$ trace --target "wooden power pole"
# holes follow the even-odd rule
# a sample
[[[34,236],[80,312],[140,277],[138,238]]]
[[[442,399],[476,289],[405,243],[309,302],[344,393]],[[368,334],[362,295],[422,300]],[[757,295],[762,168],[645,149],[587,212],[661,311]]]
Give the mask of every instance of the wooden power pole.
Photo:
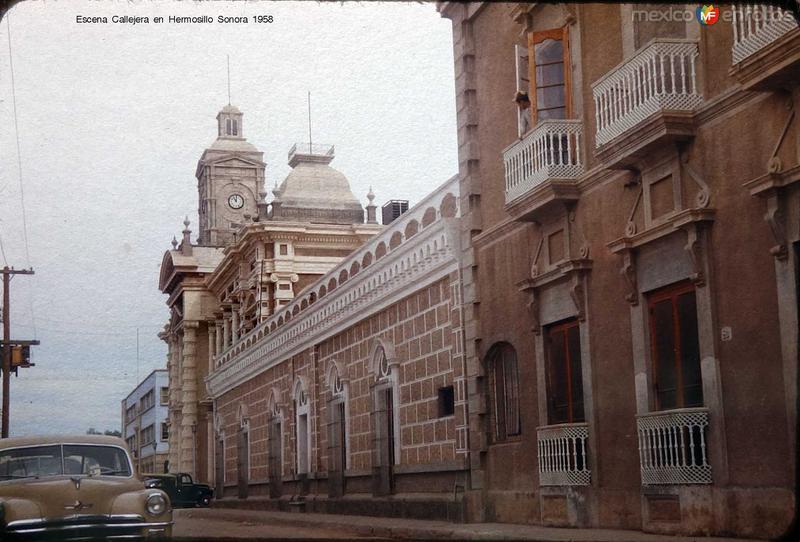
[[[3,332],[2,351],[3,355],[2,364],[2,428],[0,438],[8,438],[9,434],[9,417],[10,397],[9,393],[10,385],[10,376],[12,361],[12,347],[24,344],[28,345],[33,344],[38,344],[38,341],[12,341],[10,337],[10,283],[11,275],[21,274],[24,275],[31,275],[35,273],[32,268],[28,270],[16,270],[7,266],[2,269],[3,279],[3,305],[2,309],[3,327]]]

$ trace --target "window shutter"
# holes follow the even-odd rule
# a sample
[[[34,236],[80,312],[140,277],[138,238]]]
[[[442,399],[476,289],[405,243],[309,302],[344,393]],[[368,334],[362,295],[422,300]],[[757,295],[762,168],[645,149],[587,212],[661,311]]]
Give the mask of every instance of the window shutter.
[[[531,88],[530,87],[529,62],[529,53],[527,48],[519,45],[515,45],[516,88],[517,92],[521,91],[528,92],[530,97]],[[523,111],[517,108],[518,124],[518,134],[521,138],[523,134]]]

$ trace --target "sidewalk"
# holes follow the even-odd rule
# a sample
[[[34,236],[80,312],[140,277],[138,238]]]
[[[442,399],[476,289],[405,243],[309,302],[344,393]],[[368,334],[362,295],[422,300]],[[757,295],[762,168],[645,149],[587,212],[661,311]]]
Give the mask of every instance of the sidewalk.
[[[537,526],[491,523],[459,524],[446,522],[395,518],[249,510],[212,508],[208,509],[195,509],[183,511],[184,517],[211,517],[223,521],[320,528],[338,530],[360,536],[400,539],[451,539],[474,540],[526,540],[546,542],[664,542],[670,541],[727,542],[745,542],[749,539],[709,537],[678,537],[666,535],[658,535],[629,530],[557,528]]]

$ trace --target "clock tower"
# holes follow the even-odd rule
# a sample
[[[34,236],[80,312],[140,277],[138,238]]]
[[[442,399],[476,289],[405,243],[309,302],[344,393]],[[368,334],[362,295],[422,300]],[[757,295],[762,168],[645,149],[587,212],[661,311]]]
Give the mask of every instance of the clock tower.
[[[242,112],[236,107],[228,104],[217,114],[218,130],[217,139],[206,149],[198,162],[196,173],[198,184],[198,208],[200,231],[198,244],[208,246],[224,246],[233,242],[233,233],[246,221],[246,216],[257,217],[265,194],[264,185],[265,164],[263,160],[263,154],[243,137]]]

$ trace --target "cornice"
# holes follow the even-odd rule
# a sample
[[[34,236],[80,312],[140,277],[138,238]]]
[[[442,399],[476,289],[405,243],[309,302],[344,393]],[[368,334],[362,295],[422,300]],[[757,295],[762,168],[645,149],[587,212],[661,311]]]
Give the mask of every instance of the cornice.
[[[519,221],[512,217],[510,217],[475,236],[472,240],[472,245],[476,248],[482,248],[487,247],[525,228],[527,224]]]
[[[698,127],[704,124],[717,121],[721,117],[742,106],[768,98],[769,94],[744,90],[738,83],[717,96],[710,100],[704,101],[700,108],[695,112],[695,122]]]
[[[684,227],[701,223],[714,221],[715,209],[702,209],[690,208],[677,213],[660,223],[632,236],[628,236],[617,239],[607,244],[608,247],[612,252],[617,254],[634,249],[678,231]]]

